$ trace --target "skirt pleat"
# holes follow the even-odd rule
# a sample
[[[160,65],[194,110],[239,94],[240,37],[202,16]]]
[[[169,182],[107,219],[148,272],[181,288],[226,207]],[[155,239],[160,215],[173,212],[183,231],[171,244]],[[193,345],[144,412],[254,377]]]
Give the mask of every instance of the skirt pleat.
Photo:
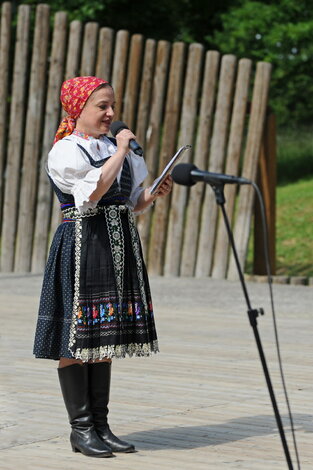
[[[34,353],[36,357],[55,359],[62,357],[75,358],[85,361],[100,359],[107,357],[147,356],[158,351],[158,346],[149,283],[137,231],[127,211],[121,213],[117,211],[118,216],[116,220],[103,213],[89,217],[82,218],[79,224],[71,221],[63,223],[57,229],[51,247],[43,282],[34,347]],[[80,231],[78,245],[77,230],[78,225]]]

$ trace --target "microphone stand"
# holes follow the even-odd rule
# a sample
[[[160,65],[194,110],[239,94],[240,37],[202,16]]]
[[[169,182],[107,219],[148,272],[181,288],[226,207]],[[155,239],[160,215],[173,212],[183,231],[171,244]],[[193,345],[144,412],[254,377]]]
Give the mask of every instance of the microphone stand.
[[[272,385],[263,350],[257,327],[257,317],[264,314],[263,308],[255,309],[252,308],[243,274],[241,268],[233,236],[230,226],[228,217],[225,208],[224,184],[218,181],[215,184],[210,183],[210,184],[215,194],[217,204],[221,207],[222,212],[228,236],[236,264],[241,284],[248,309],[247,311],[251,327],[252,327],[256,342],[265,377],[273,408],[285,455],[289,470],[293,470],[293,467],[289,452],[288,446],[286,440],[283,427],[278,408]]]

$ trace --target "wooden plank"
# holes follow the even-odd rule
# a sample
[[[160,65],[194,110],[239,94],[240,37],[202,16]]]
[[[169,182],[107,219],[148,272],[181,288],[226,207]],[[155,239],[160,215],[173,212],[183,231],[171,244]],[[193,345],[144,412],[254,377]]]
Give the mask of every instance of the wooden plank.
[[[147,132],[150,118],[152,95],[156,57],[157,43],[154,39],[147,39],[145,45],[142,75],[140,86],[137,121],[136,126],[136,134],[137,140],[143,148],[144,153],[144,157],[146,160],[146,153],[145,155]],[[149,226],[146,220],[140,216],[135,219],[142,237],[146,237],[145,241],[142,238],[142,245],[144,253],[147,254],[147,236],[144,232]]]
[[[242,151],[248,101],[252,61],[248,59],[241,59],[239,62],[231,124],[230,129],[230,134],[228,144],[225,173],[233,175],[238,175],[240,158]],[[224,220],[220,217],[214,253],[214,262],[212,272],[212,277],[221,279],[225,278],[227,270],[229,250],[229,244],[227,232],[225,227]],[[235,204],[235,200],[237,189],[237,185],[225,185],[224,191],[226,202],[225,209],[231,226]]]
[[[16,248],[15,271],[20,272],[30,271],[33,236],[33,223],[30,222],[34,219],[37,184],[37,166],[40,149],[40,140],[42,129],[42,116],[45,94],[46,75],[49,32],[49,5],[39,4],[36,10],[36,18],[29,91],[28,96],[28,107],[27,111],[22,174],[17,235]]]
[[[123,119],[127,124],[130,129],[134,131],[135,125],[135,120],[137,104],[138,100],[139,88],[139,84],[141,76],[142,57],[143,45],[143,36],[139,34],[134,34],[131,39],[127,74],[126,87],[124,99]]]
[[[140,86],[140,90],[138,108],[138,112],[136,128],[136,136],[138,141],[141,145],[144,150],[145,148],[146,134],[149,121],[149,114],[151,107],[151,99],[153,80],[153,76],[155,63],[156,53],[156,41],[152,39],[148,39],[145,44],[145,50],[144,54],[142,76]]]
[[[216,94],[217,78],[220,56],[217,51],[207,51],[206,58],[205,69],[202,88],[202,92],[200,112],[198,129],[195,148],[194,164],[201,169],[206,169],[208,164],[208,156],[209,152],[211,131]],[[183,276],[193,276],[195,267],[199,232],[200,228],[200,213],[204,190],[204,186],[200,184],[196,184],[189,193],[188,207],[187,205],[185,230],[182,254],[181,269],[180,274]]]
[[[10,76],[9,60],[11,45],[11,2],[3,2],[1,10],[1,21],[0,44],[0,230],[1,232],[2,216],[2,202],[3,196],[4,172],[6,153],[7,132],[8,112],[8,95]]]
[[[183,103],[179,134],[178,147],[188,144],[193,145],[195,127],[197,118],[200,83],[202,68],[203,53],[204,49],[201,44],[194,43],[189,46],[187,69],[184,90]],[[183,239],[185,209],[187,200],[187,190],[186,186],[174,185],[172,196],[167,236],[165,262],[164,271],[165,275],[178,275],[180,271],[181,254]],[[184,162],[192,160],[192,151],[187,151],[184,156]]]
[[[145,157],[146,163],[149,171],[149,175],[145,181],[145,185],[149,186],[157,175],[161,132],[161,125],[163,117],[164,103],[164,99],[166,91],[166,83],[167,79],[169,58],[171,45],[166,41],[158,41],[153,84],[150,118],[146,136]],[[140,233],[144,254],[148,255],[148,243],[150,234],[151,210],[138,217],[138,228]]]
[[[96,76],[110,82],[111,78],[112,57],[114,34],[114,30],[108,27],[104,27],[100,29],[98,51],[96,67]]]
[[[124,89],[126,78],[127,61],[129,41],[129,32],[125,30],[121,30],[117,32],[116,41],[114,53],[114,57],[112,79],[112,85],[114,90],[116,103],[115,108],[114,119],[117,120],[121,119],[122,114],[123,104]]]
[[[45,266],[51,211],[51,204],[52,196],[51,187],[45,169],[48,153],[52,146],[55,133],[59,123],[60,107],[59,95],[64,73],[65,49],[62,45],[66,42],[67,30],[67,14],[64,12],[57,12],[55,16],[50,63],[48,87],[47,93],[45,113],[45,119],[40,166],[38,196],[36,215],[34,238],[32,261],[31,272],[42,272]]]
[[[82,38],[82,24],[79,20],[75,20],[70,23],[68,46],[66,50],[66,61],[65,76],[65,80],[75,77],[79,75],[80,61],[81,48]]]
[[[209,162],[209,171],[214,172],[222,172],[224,164],[228,134],[229,124],[232,106],[236,60],[235,55],[225,55],[222,59],[216,110],[214,119],[214,123]],[[218,213],[214,194],[210,186],[206,185],[201,217],[201,227],[199,237],[199,242],[195,272],[197,277],[206,276],[210,275],[213,258],[214,250],[215,233]]]
[[[20,182],[20,171],[24,133],[25,114],[26,106],[25,100],[26,90],[27,71],[29,39],[30,17],[30,6],[26,5],[20,5],[18,9],[16,40],[14,56],[12,96],[10,111],[10,117],[6,173],[6,182],[4,194],[3,211],[3,220],[1,240],[1,271],[9,272],[13,270],[14,264],[15,238],[16,232],[18,199]]]
[[[80,74],[82,76],[93,76],[95,72],[95,67],[97,50],[98,34],[99,28],[99,24],[95,22],[88,22],[85,26],[84,31],[83,46],[81,63]]]
[[[162,136],[162,142],[159,160],[159,166],[158,173],[160,173],[176,150],[177,133],[180,116],[182,97],[182,92],[185,52],[185,45],[182,41],[173,44],[172,50],[166,101],[165,114]],[[170,201],[170,196],[157,199],[154,211],[149,246],[149,273],[154,274],[162,274],[165,250],[166,231]]]
[[[271,73],[271,64],[264,62],[258,62],[256,71],[249,124],[246,147],[244,157],[242,176],[253,181],[256,181],[257,168],[264,128],[268,96],[269,85]],[[238,207],[234,229],[234,238],[238,254],[238,260],[243,270],[248,246],[250,227],[254,197],[254,190],[249,185],[240,187]],[[232,254],[231,256],[227,279],[238,279],[237,268]]]
[[[275,274],[276,270],[276,179],[276,126],[275,115],[271,113],[266,118],[264,133],[261,149],[259,162],[258,183],[263,197],[265,212],[266,222],[268,230],[268,245],[271,274]],[[254,266],[253,273],[263,275],[267,274],[264,252],[264,240],[262,228],[262,222],[259,201],[255,200],[255,205],[254,230]]]
[[[82,23],[76,20],[70,23],[70,27],[68,45],[66,53],[65,80],[72,78],[79,75],[80,63],[81,50],[82,38],[82,30],[83,32]],[[54,193],[52,204],[52,211],[50,223],[50,232],[52,235],[55,231],[61,220],[61,215],[59,201]],[[64,116],[67,114],[62,110],[60,115]],[[59,103],[59,96],[58,101]]]

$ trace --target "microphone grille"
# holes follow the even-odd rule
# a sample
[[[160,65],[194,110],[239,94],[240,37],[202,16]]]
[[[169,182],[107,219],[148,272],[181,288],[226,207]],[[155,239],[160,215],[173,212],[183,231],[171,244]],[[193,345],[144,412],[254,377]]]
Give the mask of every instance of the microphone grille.
[[[195,184],[196,182],[192,180],[191,171],[197,169],[197,168],[194,164],[190,163],[182,163],[175,166],[171,174],[172,177],[175,183],[187,186],[191,186]]]
[[[124,122],[120,121],[115,121],[111,124],[110,129],[110,130],[114,138],[121,130],[125,129],[128,129],[128,127]]]

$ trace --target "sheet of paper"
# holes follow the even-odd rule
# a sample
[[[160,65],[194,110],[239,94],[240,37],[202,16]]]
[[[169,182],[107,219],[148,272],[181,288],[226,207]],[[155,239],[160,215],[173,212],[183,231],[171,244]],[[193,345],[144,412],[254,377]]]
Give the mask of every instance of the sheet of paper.
[[[165,167],[160,176],[156,179],[155,180],[152,185],[150,191],[151,194],[155,194],[159,187],[165,179],[179,159],[185,151],[191,148],[191,145],[185,145],[178,150]]]

